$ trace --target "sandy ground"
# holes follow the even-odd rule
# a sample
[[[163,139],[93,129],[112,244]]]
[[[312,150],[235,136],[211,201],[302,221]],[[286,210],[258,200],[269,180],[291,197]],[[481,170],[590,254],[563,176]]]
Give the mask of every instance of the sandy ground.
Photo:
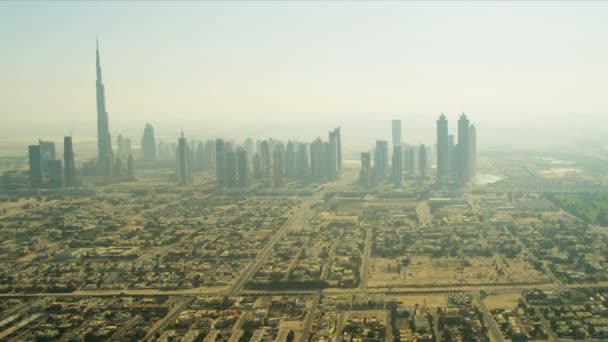
[[[508,309],[516,307],[521,296],[519,293],[504,293],[506,294],[493,295],[489,296],[484,299],[484,302],[489,310],[498,309]]]

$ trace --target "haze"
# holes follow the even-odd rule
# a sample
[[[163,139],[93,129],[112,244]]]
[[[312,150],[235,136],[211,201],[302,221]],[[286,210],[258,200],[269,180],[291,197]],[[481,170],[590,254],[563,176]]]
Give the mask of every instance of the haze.
[[[608,132],[605,125],[597,124],[606,114],[605,81],[608,77],[608,48],[602,43],[608,35],[608,4],[600,2],[496,2],[490,3],[468,2],[329,2],[197,2],[169,3],[3,2],[0,6],[0,35],[3,45],[0,61],[2,67],[0,110],[4,123],[0,128],[1,136],[62,136],[71,131],[77,137],[95,137],[95,36],[99,36],[111,131],[140,138],[145,121],[155,125],[158,136],[176,137],[183,127],[191,137],[242,136],[313,139],[319,131],[340,124],[352,142],[388,137],[388,120],[398,118],[404,121],[404,140],[432,142],[435,118],[442,112],[453,117],[464,110],[484,130],[482,146],[565,146],[595,143]]]

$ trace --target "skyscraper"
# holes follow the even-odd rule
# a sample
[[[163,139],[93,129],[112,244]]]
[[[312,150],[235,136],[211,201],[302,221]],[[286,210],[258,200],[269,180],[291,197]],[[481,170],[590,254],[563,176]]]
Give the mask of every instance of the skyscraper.
[[[131,139],[122,135],[123,134],[119,134],[117,138],[117,154],[122,157],[125,157],[131,154],[132,147],[131,144]]]
[[[41,159],[43,171],[43,176],[45,175],[44,174],[48,173],[48,163],[52,160],[56,160],[55,145],[55,143],[50,141],[45,141],[39,140]]]
[[[230,188],[237,186],[237,177],[238,173],[237,168],[237,158],[236,154],[232,149],[228,149],[224,155],[224,160],[225,170],[224,168],[225,176],[225,185]]]
[[[421,178],[423,181],[426,177],[427,163],[427,158],[426,149],[424,144],[421,144],[418,153],[418,157],[419,163],[418,161],[420,179]]]
[[[288,178],[292,179],[296,179],[296,173],[297,163],[295,147],[294,143],[290,139],[286,145],[285,160],[285,174]]]
[[[334,129],[334,133],[336,137],[337,151],[337,156],[338,170],[341,170],[342,162],[342,158],[341,139],[341,129],[342,128],[338,127]]]
[[[339,172],[338,159],[338,132],[335,130],[329,132],[329,138],[327,154],[327,176],[329,180],[337,180]]]
[[[29,167],[29,178],[31,187],[35,188],[40,186],[43,182],[43,172],[40,145],[31,145],[28,147]]]
[[[179,184],[184,185],[190,184],[191,181],[190,177],[189,152],[187,140],[184,136],[183,130],[181,136],[178,141],[177,158],[177,164],[178,178]]]
[[[402,180],[402,169],[403,165],[402,158],[402,149],[401,144],[393,147],[392,170],[392,177],[393,183],[395,187],[400,187]]]
[[[65,171],[64,169],[65,183],[64,181],[66,187],[72,187],[76,185],[75,166],[73,149],[72,138],[71,136],[64,136],[64,161]]]
[[[219,187],[223,187],[226,185],[225,178],[225,148],[223,139],[219,138],[215,142],[216,174],[217,184]]]
[[[401,120],[395,119],[396,120],[392,120],[392,141],[393,147],[397,146],[401,146],[402,140],[402,133]]]
[[[476,130],[475,125],[471,124],[469,128],[469,167],[470,177],[473,177],[475,175],[476,163]]]
[[[248,164],[248,152],[244,149],[237,149],[238,177],[239,187],[247,187],[249,183],[249,178],[248,173],[249,169]]]
[[[273,187],[282,187],[284,184],[284,148],[283,144],[277,144],[274,151],[273,156]]]
[[[260,150],[261,172],[262,182],[265,187],[269,187],[272,185],[271,176],[271,171],[270,148],[269,143],[266,139],[260,143]]]
[[[147,161],[154,161],[157,155],[156,150],[156,143],[154,129],[152,125],[146,123],[142,139],[142,145],[143,159]]]
[[[98,148],[98,156],[99,170],[103,176],[111,176],[112,164],[112,151],[111,138],[109,128],[109,123],[108,112],[106,111],[105,94],[105,90],[102,81],[102,72],[100,62],[100,56],[98,44],[97,43],[96,56],[96,89],[97,111]]]
[[[442,113],[437,121],[437,133],[436,131],[437,139],[437,182],[440,183],[444,182],[449,173],[449,152],[448,129],[448,122],[444,114]]]
[[[297,177],[302,180],[308,179],[309,175],[309,159],[307,149],[307,145],[303,143],[298,144],[297,163]]]
[[[387,177],[388,165],[388,142],[383,140],[376,141],[376,145],[374,153],[374,180],[377,181],[383,180]]]
[[[359,176],[359,181],[360,185],[366,187],[371,185],[372,178],[371,159],[371,153],[367,152],[363,152],[362,154],[361,152],[361,168]]]
[[[62,160],[51,160],[48,162],[49,186],[55,188],[59,188],[63,186],[63,177]]]
[[[458,122],[458,147],[457,145],[458,156],[457,160],[458,166],[458,179],[460,183],[465,183],[469,181],[471,176],[470,163],[470,152],[469,129],[469,121],[464,113],[462,113]]]
[[[325,163],[324,142],[319,138],[318,138],[311,143],[310,147],[311,151],[310,156],[311,154],[311,173],[312,179],[316,181],[324,179],[326,167]]]

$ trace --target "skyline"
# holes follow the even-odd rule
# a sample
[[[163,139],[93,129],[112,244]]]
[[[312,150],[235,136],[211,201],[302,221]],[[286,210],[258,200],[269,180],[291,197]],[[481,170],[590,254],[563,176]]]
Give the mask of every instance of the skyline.
[[[111,133],[139,137],[146,121],[157,127],[158,136],[178,136],[180,129],[187,126],[190,136],[270,136],[276,130],[297,127],[302,139],[308,139],[322,127],[339,125],[363,141],[387,137],[386,120],[402,119],[405,136],[413,142],[433,141],[433,120],[442,112],[449,116],[464,112],[475,116],[477,124],[487,132],[482,146],[504,145],[514,138],[503,131],[518,127],[516,134],[527,137],[551,121],[553,135],[538,136],[537,144],[554,144],[552,137],[565,134],[560,144],[587,143],[600,139],[607,129],[595,124],[607,110],[600,83],[608,71],[603,61],[608,51],[594,43],[593,37],[608,32],[608,25],[598,21],[608,10],[608,5],[593,3],[562,3],[549,7],[536,3],[529,4],[460,2],[455,4],[390,3],[379,6],[367,3],[304,3],[276,4],[255,2],[251,4],[181,3],[177,6],[103,3],[3,4],[6,19],[0,27],[10,52],[0,57],[8,67],[2,94],[2,113],[13,122],[0,132],[7,137],[29,134],[40,136],[61,136],[71,131],[78,137],[94,136],[95,95],[89,90],[94,78],[91,65],[94,37],[99,35],[104,58],[104,81],[112,117]],[[36,32],[22,28],[33,21],[38,25],[49,25],[48,31]],[[453,17],[465,12],[470,15],[461,23]],[[53,26],[67,16],[74,16],[71,22]],[[481,24],[487,24],[485,34],[475,29]],[[166,24],[159,15],[169,8]],[[320,24],[314,27],[305,24],[314,19]],[[121,29],[115,29],[111,22],[121,23]],[[521,26],[508,25],[516,18]],[[58,37],[49,42],[49,33]],[[95,11],[96,17],[84,18]],[[216,20],[204,21],[205,15]]]

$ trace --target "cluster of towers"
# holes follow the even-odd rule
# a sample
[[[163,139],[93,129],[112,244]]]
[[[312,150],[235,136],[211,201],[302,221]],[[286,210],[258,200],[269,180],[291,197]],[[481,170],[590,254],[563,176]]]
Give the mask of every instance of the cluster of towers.
[[[319,182],[339,179],[342,162],[340,127],[329,132],[327,141],[318,138],[309,144],[290,140],[286,143],[274,139],[258,140],[254,143],[253,139],[247,138],[242,145],[221,138],[189,145],[184,135],[178,140],[176,151],[178,182],[183,185],[192,183],[191,171],[215,169],[217,186],[221,188],[247,188],[253,179],[264,188],[280,188],[285,186],[288,181]]]
[[[373,151],[373,160],[371,152],[365,152],[361,153],[360,185],[367,187],[372,186],[378,183],[389,179],[396,187],[400,187],[405,175],[414,178],[425,179],[427,170],[427,149],[424,144],[418,145],[404,144],[402,138],[402,133],[401,120],[392,120],[392,156],[389,160],[389,142],[385,140],[378,140]]]
[[[476,129],[463,112],[458,121],[458,140],[456,145],[454,136],[449,134],[448,129],[448,121],[443,113],[437,121],[437,180],[438,184],[445,184],[450,178],[461,184],[468,183],[475,173],[476,163]]]
[[[72,139],[69,135],[64,138],[64,156],[63,161],[56,158],[55,144],[52,142],[39,140],[38,145],[31,145],[28,147],[29,165],[30,172],[29,177],[30,184],[32,188],[36,188],[46,186],[53,188],[70,187],[76,186],[76,179],[74,157]]]
[[[361,153],[360,185],[368,187],[389,179],[396,187],[400,187],[405,176],[422,180],[426,179],[429,161],[430,148],[423,144],[417,145],[403,144],[401,120],[392,120],[392,157],[389,161],[389,142],[384,140],[377,140],[373,154],[369,152]],[[454,136],[448,134],[448,121],[442,113],[437,123],[437,142],[436,146],[437,166],[437,184],[444,185],[450,180],[458,184],[464,184],[470,181],[475,172],[476,156],[476,131],[475,126],[471,125],[465,114],[462,114],[458,122],[458,143],[455,144]]]

